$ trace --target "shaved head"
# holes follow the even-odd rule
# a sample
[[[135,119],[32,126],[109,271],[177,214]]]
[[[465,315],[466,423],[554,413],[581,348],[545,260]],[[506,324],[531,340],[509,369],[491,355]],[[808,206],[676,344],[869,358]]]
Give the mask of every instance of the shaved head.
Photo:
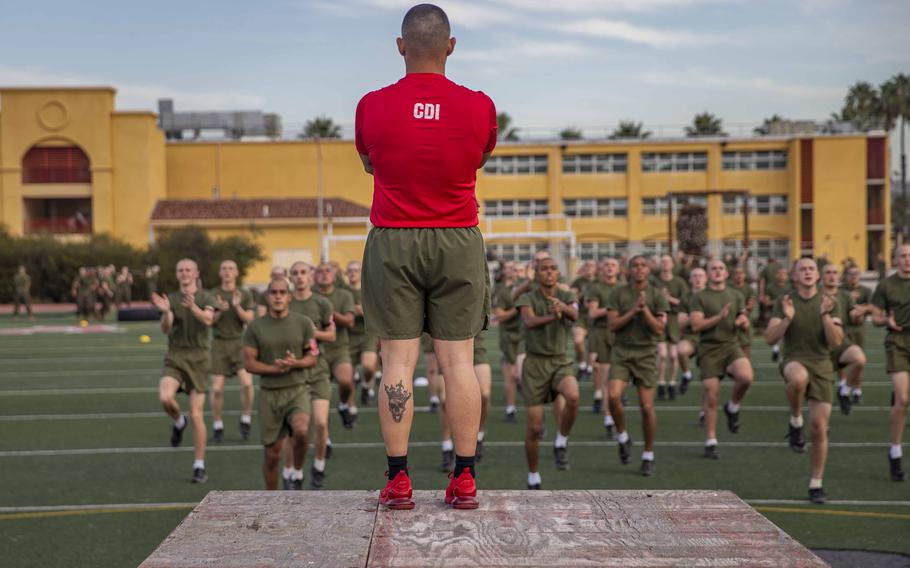
[[[411,8],[404,17],[401,29],[401,37],[408,51],[419,57],[432,58],[445,58],[448,50],[451,30],[448,18],[442,9],[432,4],[420,4]]]

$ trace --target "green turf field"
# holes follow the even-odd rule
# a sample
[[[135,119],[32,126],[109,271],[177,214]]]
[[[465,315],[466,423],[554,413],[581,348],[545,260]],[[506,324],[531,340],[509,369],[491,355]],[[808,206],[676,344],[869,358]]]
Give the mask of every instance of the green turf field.
[[[206,458],[210,482],[202,486],[189,484],[192,456],[188,434],[181,449],[169,448],[170,422],[159,408],[156,395],[164,340],[155,323],[122,325],[124,332],[101,334],[43,334],[0,337],[0,511],[0,566],[131,566],[140,563],[209,490],[261,489],[261,457],[255,418],[252,442],[242,443],[237,432],[238,392],[230,382],[226,396],[226,441],[211,448]],[[638,445],[631,465],[620,466],[614,443],[605,441],[601,418],[590,413],[591,383],[582,383],[583,408],[570,441],[571,472],[556,472],[549,450],[554,425],[542,447],[542,476],[545,489],[731,489],[809,548],[865,549],[910,553],[910,485],[890,482],[887,467],[889,385],[883,367],[882,331],[869,328],[865,402],[847,418],[834,410],[825,487],[832,502],[822,507],[805,504],[808,479],[808,454],[794,455],[785,444],[787,414],[782,384],[767,347],[755,341],[756,383],[744,403],[740,434],[728,434],[721,417],[719,432],[721,461],[708,462],[702,456],[703,433],[696,423],[701,393],[697,381],[685,398],[658,404],[657,476],[645,479],[637,474]],[[331,425],[335,454],[327,469],[326,489],[379,489],[384,483],[385,463],[375,408],[366,408],[353,432],[344,430],[334,412]],[[495,329],[486,336],[494,372],[493,409],[487,427],[487,452],[478,472],[480,488],[525,489],[526,477],[522,424],[505,424]],[[410,462],[415,489],[443,489],[448,478],[436,469],[440,461],[437,417],[426,412],[427,390],[418,388]],[[634,394],[627,414],[633,439],[641,439]],[[38,325],[72,323],[71,318],[43,317]],[[35,324],[4,318],[0,329]],[[153,337],[149,345],[139,343],[141,333]]]

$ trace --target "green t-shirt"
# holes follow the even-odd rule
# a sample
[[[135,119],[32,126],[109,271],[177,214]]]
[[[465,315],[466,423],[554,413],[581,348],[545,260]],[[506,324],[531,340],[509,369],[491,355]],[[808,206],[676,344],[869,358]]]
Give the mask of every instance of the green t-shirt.
[[[667,289],[671,297],[682,300],[689,287],[684,280],[677,276],[673,276],[669,281],[665,280],[658,274],[653,281],[653,285],[660,290]],[[679,312],[681,304],[675,306],[668,302],[670,314],[675,314]]]
[[[77,292],[78,296],[83,297],[90,296],[94,292],[94,288],[96,284],[96,280],[90,276],[78,276],[77,279],[77,284],[78,288]]]
[[[240,318],[233,307],[229,307],[223,312],[221,312],[218,319],[213,326],[213,337],[217,339],[229,340],[234,339],[238,339],[242,337],[245,324]],[[255,310],[255,303],[252,294],[249,290],[237,287],[241,294],[240,305],[244,310]],[[209,291],[215,301],[216,298],[220,298],[230,306],[232,299],[233,291],[225,291],[220,286]]]
[[[765,281],[766,290],[769,285],[775,282],[777,273],[782,266],[775,261],[770,263],[765,266],[761,273],[761,279],[762,277]]]
[[[879,282],[872,296],[871,303],[876,307],[884,311],[886,315],[890,312],[894,312],[896,324],[903,327],[903,332],[898,332],[888,329],[886,338],[907,335],[910,331],[910,279],[902,279],[895,273]]]
[[[868,288],[859,284],[856,288],[851,288],[847,286],[840,287],[842,288],[840,289],[848,295],[851,301],[851,307],[870,303],[872,295],[872,291]],[[852,331],[863,328],[863,323],[856,324],[849,320],[849,319],[844,322],[847,329]]]
[[[603,281],[598,280],[589,287],[586,293],[586,302],[597,302],[597,308],[605,308],[607,305],[607,300],[610,294],[619,284],[609,284]],[[591,325],[598,328],[608,328],[608,318],[605,316],[592,320]]]
[[[365,334],[365,325],[363,315],[357,315],[355,311],[355,322],[354,327],[348,330],[349,335],[361,335]],[[351,293],[354,305],[362,305],[362,288],[357,288],[347,287],[346,289]]]
[[[324,296],[314,293],[306,300],[302,300],[292,297],[289,307],[289,311],[306,316],[312,321],[318,330],[323,331],[327,329],[331,323],[333,315],[333,310],[331,302]],[[318,343],[323,346],[323,341]]]
[[[622,328],[615,332],[615,338],[614,345],[627,351],[634,350],[649,351],[654,349],[662,336],[653,333],[646,323],[642,313],[638,313]],[[638,301],[641,291],[633,289],[629,284],[617,286],[613,289],[608,297],[606,306],[609,310],[618,312],[621,316],[633,308]],[[647,306],[654,316],[669,312],[669,305],[666,299],[656,287],[649,285],[644,289]]]
[[[333,311],[341,314],[354,313],[354,298],[350,291],[335,286],[330,294],[324,294],[318,290],[314,290],[314,293],[319,294],[328,299],[332,303]],[[333,344],[326,345],[326,352],[333,355],[337,352],[348,349],[349,341],[348,328],[338,325],[336,329],[336,340]]]
[[[243,346],[258,349],[257,360],[267,364],[274,364],[275,360],[285,358],[288,351],[292,352],[298,360],[315,348],[313,321],[301,314],[289,312],[286,318],[276,319],[269,314],[250,323],[243,335]],[[294,369],[279,375],[261,375],[260,385],[262,389],[276,389],[305,384],[309,374],[309,369]]]
[[[549,323],[532,329],[528,328],[523,329],[527,352],[535,355],[549,357],[566,355],[566,351],[571,334],[572,321],[566,318],[560,318]],[[535,316],[545,316],[550,314],[549,308],[550,303],[538,287],[524,294],[516,301],[515,305],[520,311],[522,307],[527,306],[531,307]],[[555,294],[556,298],[566,304],[571,305],[576,302],[575,294],[569,291],[557,289]]]
[[[774,280],[766,281],[765,290],[765,295],[774,300],[775,300],[785,293],[792,292],[789,282],[781,286]]]
[[[795,312],[794,317],[786,331],[783,340],[783,357],[784,361],[796,360],[817,361],[830,358],[829,346],[824,331],[820,310],[822,293],[816,293],[812,298],[804,299],[796,292],[789,295],[793,302]],[[772,312],[772,318],[784,318],[781,304],[783,297],[779,297],[775,302]],[[832,317],[837,317],[840,307],[836,305],[832,312]]]
[[[515,308],[515,301],[512,297],[512,288],[508,286],[500,286],[493,297],[493,306],[500,309],[507,310]],[[501,332],[514,333],[521,331],[521,319],[519,314],[509,320],[499,323]]]
[[[701,344],[715,346],[729,343],[738,340],[738,329],[735,324],[735,320],[744,309],[744,300],[742,294],[736,290],[725,286],[724,290],[716,290],[707,288],[693,295],[690,300],[689,313],[702,312],[707,319],[720,313],[725,305],[729,303],[731,307],[727,317],[721,319],[714,327],[701,331],[699,335]]]
[[[17,273],[14,277],[14,285],[16,293],[24,294],[28,293],[31,285],[31,278],[27,275]]]
[[[168,337],[168,348],[209,348],[209,327],[197,320],[190,310],[182,305],[183,293],[178,291],[168,295],[171,309],[174,315],[173,325]],[[200,309],[210,309],[214,310],[215,306],[214,300],[208,292],[203,290],[197,290],[194,296],[194,302]]]

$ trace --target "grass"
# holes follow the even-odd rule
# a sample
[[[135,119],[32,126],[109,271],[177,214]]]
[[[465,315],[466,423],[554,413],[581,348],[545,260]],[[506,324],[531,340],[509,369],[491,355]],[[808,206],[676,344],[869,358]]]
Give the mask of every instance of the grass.
[[[0,566],[80,565],[123,566],[139,564],[209,490],[261,489],[261,452],[255,423],[252,441],[243,443],[237,434],[238,399],[236,385],[228,382],[225,444],[211,447],[206,459],[210,482],[202,487],[188,483],[192,456],[190,448],[169,449],[169,423],[157,404],[156,389],[165,342],[154,323],[130,323],[114,334],[43,334],[0,337],[0,454],[0,507],[175,503],[171,509],[83,510],[26,513],[0,509]],[[615,445],[604,438],[601,418],[590,413],[591,383],[581,383],[584,404],[570,442],[571,472],[557,472],[548,451],[554,428],[550,420],[548,441],[542,443],[542,476],[545,489],[730,489],[746,500],[771,500],[775,503],[754,503],[768,518],[808,547],[877,550],[910,553],[910,542],[905,537],[910,515],[910,506],[882,503],[805,505],[809,456],[793,454],[785,446],[786,419],[784,389],[767,347],[756,341],[753,348],[757,382],[744,403],[740,435],[719,430],[721,461],[709,462],[700,457],[703,432],[696,424],[701,393],[697,381],[685,398],[658,404],[657,476],[648,479],[637,475],[636,462],[623,468],[617,460]],[[883,365],[882,331],[869,328],[865,402],[847,418],[835,410],[831,426],[831,450],[824,484],[832,500],[883,502],[910,500],[906,485],[891,482],[887,474],[888,410],[890,391]],[[326,489],[378,489],[383,483],[384,458],[375,408],[363,409],[357,429],[345,432],[335,414],[330,425],[336,450],[327,472]],[[526,481],[522,426],[504,423],[495,330],[486,337],[494,373],[494,407],[487,428],[487,452],[479,471],[481,488],[524,489]],[[447,477],[436,469],[440,460],[437,417],[423,411],[415,416],[410,460],[415,489],[443,489]],[[634,440],[641,437],[634,393],[627,415]],[[48,316],[36,322],[43,325],[73,323],[69,319]],[[0,328],[27,327],[32,323],[5,319]],[[427,405],[426,389],[416,389],[416,405]],[[150,345],[138,342],[142,333],[153,337]],[[60,452],[74,449],[99,450],[91,453]],[[372,443],[369,447],[345,447],[352,443]]]

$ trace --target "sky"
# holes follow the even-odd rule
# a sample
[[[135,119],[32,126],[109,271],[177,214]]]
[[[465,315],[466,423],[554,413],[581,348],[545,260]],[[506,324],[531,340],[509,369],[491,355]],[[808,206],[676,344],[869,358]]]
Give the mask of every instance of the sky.
[[[446,74],[457,83],[485,91],[527,136],[552,135],[568,125],[594,136],[608,132],[620,119],[641,121],[656,135],[676,135],[696,112],[710,111],[722,118],[729,134],[750,134],[752,126],[775,113],[794,119],[823,119],[840,109],[847,87],[859,79],[879,84],[898,72],[910,73],[910,0],[439,0],[449,15],[457,44]],[[0,0],[0,13],[15,16],[0,20],[0,86],[102,84],[118,88],[117,109],[157,109],[157,98],[173,97],[176,110],[262,110],[281,114],[286,132],[298,131],[306,120],[325,114],[350,130],[357,101],[366,92],[394,82],[404,74],[403,62],[395,47],[401,19],[413,0],[327,0],[135,2],[45,0],[34,4]]]

